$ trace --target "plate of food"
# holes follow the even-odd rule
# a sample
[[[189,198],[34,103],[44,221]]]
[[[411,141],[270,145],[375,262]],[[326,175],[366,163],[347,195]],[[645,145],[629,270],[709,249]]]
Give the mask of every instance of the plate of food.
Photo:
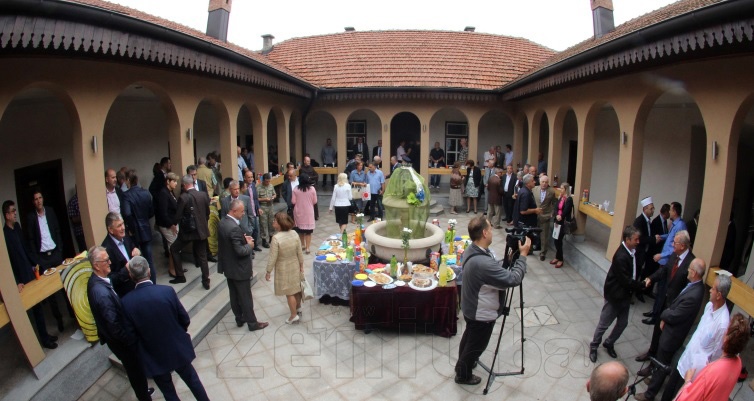
[[[338,247],[341,246],[342,242],[339,240],[328,240],[327,242],[330,246],[334,246]]]
[[[331,250],[325,249],[323,250],[317,250],[315,253],[316,256],[320,256],[325,255],[332,252],[329,251]]]
[[[433,289],[437,287],[437,281],[430,278],[415,278],[410,282],[408,283],[409,287],[416,290],[421,291],[428,291]]]
[[[375,287],[377,284],[375,282],[371,281],[366,281],[365,283],[364,281],[364,286],[367,287]]]
[[[66,266],[70,266],[71,265],[77,261],[75,258],[66,258],[62,263],[62,265]]]
[[[447,268],[447,275],[446,273],[447,280],[448,282],[456,279],[456,274],[451,268]],[[439,280],[439,271],[435,273],[435,277]]]
[[[368,278],[378,284],[381,285],[389,284],[393,282],[393,279],[389,276],[383,273],[373,273],[368,275]]]
[[[413,276],[410,274],[404,274],[400,276],[399,275],[399,280],[405,282],[410,282]]]
[[[428,266],[420,264],[417,264],[413,266],[413,273],[423,273],[430,274],[434,273],[434,269]]]
[[[347,251],[343,248],[334,246],[335,247],[331,247],[328,251],[328,253],[333,253],[335,254],[344,253]]]
[[[49,268],[43,273],[45,276],[49,276],[55,273],[57,270],[56,268],[52,267],[53,268]]]

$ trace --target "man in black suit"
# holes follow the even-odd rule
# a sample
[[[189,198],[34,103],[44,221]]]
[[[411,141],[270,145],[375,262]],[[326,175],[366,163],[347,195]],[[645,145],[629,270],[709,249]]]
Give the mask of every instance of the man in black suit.
[[[28,244],[28,257],[33,265],[39,265],[40,273],[51,267],[58,267],[63,261],[63,242],[59,222],[53,209],[44,205],[44,199],[41,191],[35,191],[32,195],[34,210],[27,215],[26,233]],[[57,321],[59,332],[64,330],[62,315],[55,294],[47,298],[53,315]]]
[[[155,215],[154,210],[154,203],[151,194],[145,189],[139,186],[139,178],[135,171],[131,170],[129,177],[130,190],[124,193],[124,202],[122,205],[122,215],[126,222],[127,227],[136,245],[150,264],[151,280],[156,283],[156,270],[154,266],[152,255],[152,227],[149,220]]]
[[[142,255],[140,249],[136,248],[132,239],[126,235],[126,228],[122,216],[118,213],[111,212],[107,214],[105,222],[108,231],[108,235],[104,239],[101,244],[107,251],[111,264],[109,277],[111,281],[112,286],[117,294],[122,297],[134,288],[134,284],[130,279],[126,266],[133,257]]]
[[[352,150],[354,155],[358,154],[362,154],[362,158],[368,158],[369,153],[367,144],[364,142],[364,138],[362,137],[357,137],[357,142],[353,145]]]
[[[193,186],[197,191],[204,192],[209,194],[207,184],[204,180],[197,179],[197,169],[195,165],[189,165],[186,170],[186,174],[191,176],[195,182]]]
[[[101,344],[107,344],[110,349],[121,361],[128,377],[137,399],[141,401],[151,400],[151,395],[154,389],[148,388],[147,380],[141,362],[136,353],[136,337],[127,329],[120,298],[115,294],[112,286],[108,280],[111,261],[105,248],[96,246],[89,250],[88,257],[92,267],[92,273],[87,284],[87,292],[90,308],[97,327],[97,333]]]
[[[179,222],[179,230],[177,240],[169,247],[175,264],[176,278],[169,281],[171,284],[182,283],[186,282],[181,263],[181,250],[190,242],[193,246],[193,254],[197,259],[202,272],[202,286],[208,290],[210,286],[209,271],[207,257],[207,239],[209,235],[208,221],[209,217],[209,198],[206,193],[197,191],[194,187],[194,180],[192,176],[186,174],[182,179],[182,185],[185,192],[181,194],[177,202],[176,214],[174,220]],[[192,215],[194,220],[196,228],[192,230],[188,224]]]
[[[218,226],[218,272],[224,274],[227,278],[232,310],[235,316],[235,320],[238,327],[247,324],[249,331],[259,330],[268,326],[268,322],[258,322],[253,309],[253,301],[251,292],[252,262],[250,258],[254,242],[250,235],[245,235],[239,224],[241,219],[246,215],[244,202],[238,198],[229,202],[229,211],[221,220]]]
[[[516,193],[515,186],[517,179],[516,174],[514,173],[512,165],[507,165],[505,174],[501,178],[501,184],[503,195],[503,206],[505,211],[506,221],[508,224],[512,224],[513,220],[513,210],[514,200],[513,195]]]
[[[655,253],[649,253],[651,245],[657,242],[651,231],[651,218],[654,213],[654,205],[651,197],[647,197],[641,200],[642,212],[633,222],[633,226],[638,229],[640,233],[639,244],[636,249],[636,254],[637,268],[639,272],[639,277],[643,277],[642,272],[648,255],[652,255]],[[644,302],[644,299],[640,291],[636,291],[636,296],[639,301]]]
[[[670,365],[674,355],[681,347],[693,324],[702,304],[705,289],[702,280],[706,270],[705,262],[699,258],[691,260],[687,273],[688,284],[682,289],[678,295],[660,315],[660,327],[662,331],[656,356],[657,361],[663,365]],[[655,369],[646,392],[634,395],[637,401],[652,401],[659,391],[668,373],[665,369]],[[651,373],[651,365],[636,373],[640,376],[646,376]],[[678,233],[685,233],[688,238],[688,234],[685,230]]]
[[[281,191],[281,195],[287,206],[287,214],[292,217],[293,213],[292,194],[293,182],[297,180],[295,170],[288,170],[286,173],[285,179],[282,185]]]
[[[138,357],[142,363],[146,377],[152,377],[167,401],[179,400],[171,376],[173,370],[180,376],[192,393],[196,400],[205,401],[209,399],[198,375],[191,363],[196,357],[190,336],[187,332],[190,322],[190,318],[177,296],[173,288],[154,284],[150,281],[148,264],[144,258],[135,257],[128,268],[131,277],[136,283],[135,289],[122,300],[126,330],[133,333],[138,340],[136,348]]]
[[[249,217],[249,223],[253,229],[253,233],[251,235],[255,241],[254,252],[260,252],[263,250],[258,246],[259,240],[259,235],[260,231],[259,222],[260,205],[253,172],[249,171],[244,173],[244,180],[248,187],[246,195],[250,198],[250,207],[247,206],[246,210]]]
[[[532,192],[532,190],[536,184],[534,178],[531,174],[526,174],[523,178],[523,184],[517,195],[514,205],[513,218],[513,224],[517,226],[521,224],[527,227],[537,227],[538,221],[537,216],[542,213],[542,209],[537,207]]]
[[[245,235],[253,236],[253,227],[251,220],[253,216],[249,213],[251,209],[251,199],[246,195],[240,193],[240,189],[238,181],[232,180],[228,186],[229,195],[221,199],[221,209],[219,213],[220,219],[223,219],[231,210],[230,206],[232,201],[237,199],[243,203],[245,213],[238,218],[240,227],[244,234]]]
[[[377,146],[374,147],[372,153],[372,157],[374,160],[374,157],[378,157],[382,158],[382,141],[380,138],[377,143]]]
[[[632,226],[626,226],[623,231],[622,237],[623,241],[614,254],[604,285],[604,294],[605,300],[590,348],[590,360],[594,363],[597,359],[597,350],[602,340],[603,334],[617,317],[617,323],[609,336],[603,344],[611,358],[618,358],[613,346],[627,326],[631,297],[633,293],[641,288],[638,278],[637,261],[635,257],[636,248],[639,243],[640,231]]]
[[[673,240],[673,252],[666,265],[662,266],[653,274],[644,280],[647,289],[655,282],[664,282],[667,289],[663,298],[658,291],[658,293],[656,301],[661,302],[662,307],[660,312],[664,311],[668,306],[672,304],[678,295],[688,283],[687,273],[691,262],[695,257],[689,248],[690,240],[687,230],[681,230],[675,236]],[[649,350],[636,358],[637,361],[642,362],[647,360],[651,357],[657,355],[660,338],[662,331],[660,318],[654,325],[654,329]]]

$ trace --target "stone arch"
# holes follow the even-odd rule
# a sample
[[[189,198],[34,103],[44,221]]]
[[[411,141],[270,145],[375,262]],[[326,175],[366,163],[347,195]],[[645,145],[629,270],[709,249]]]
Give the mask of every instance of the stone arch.
[[[480,117],[478,127],[478,134],[479,138],[478,143],[479,153],[483,154],[486,150],[487,152],[491,146],[499,146],[501,153],[505,153],[505,144],[513,144],[514,140],[514,124],[513,120],[509,114],[500,110],[489,110]],[[497,164],[504,165],[504,160]]]
[[[266,152],[266,149],[257,149],[254,145],[262,141],[261,135],[263,131],[263,124],[262,115],[257,105],[246,101],[240,108],[236,120],[236,142],[237,146],[245,147],[254,155],[253,160],[255,165],[252,169],[259,172],[259,168],[263,167],[261,158],[262,152]],[[236,154],[231,154],[231,160],[236,157]]]
[[[371,160],[373,147],[377,145],[378,141],[383,139],[383,135],[382,122],[378,114],[372,110],[367,108],[362,108],[353,111],[347,116],[346,138],[347,160],[352,159],[354,155],[353,148],[357,140],[357,135],[359,135],[362,125],[364,130],[363,135],[367,150],[363,160]],[[337,146],[334,142],[333,146]]]
[[[266,128],[267,138],[268,164],[263,171],[275,174],[280,173],[280,159],[285,163],[285,158],[281,156],[286,152],[280,150],[278,147],[286,142],[286,125],[284,112],[279,106],[275,106],[270,109],[267,120],[267,130]]]
[[[456,161],[457,151],[459,148],[458,142],[463,131],[463,136],[468,140],[469,134],[469,120],[467,115],[459,109],[454,107],[445,107],[436,111],[430,119],[429,128],[429,143],[421,147],[421,152],[428,151],[433,147],[435,142],[440,142],[441,148],[445,150],[447,162],[451,165]],[[391,139],[391,149],[397,149],[401,138],[396,138],[394,143]],[[477,154],[469,147],[469,158],[478,160]],[[419,162],[418,157],[412,157],[412,161],[416,166]],[[461,128],[460,124],[465,125],[465,129]]]
[[[337,122],[335,118],[330,112],[322,110],[318,110],[307,114],[305,124],[305,134],[303,137],[303,153],[309,153],[318,157],[322,147],[329,137],[332,141],[333,145],[337,150],[339,140]],[[301,154],[299,160],[303,160],[303,154]]]
[[[397,154],[396,151],[401,142],[404,142],[406,147],[410,146],[411,142],[420,141],[421,131],[421,125],[419,117],[414,113],[407,111],[403,111],[395,114],[390,121],[390,137],[391,155]],[[420,154],[418,151],[415,157],[411,158],[414,169],[418,172],[420,171],[419,158]],[[409,157],[413,156],[413,152]]]

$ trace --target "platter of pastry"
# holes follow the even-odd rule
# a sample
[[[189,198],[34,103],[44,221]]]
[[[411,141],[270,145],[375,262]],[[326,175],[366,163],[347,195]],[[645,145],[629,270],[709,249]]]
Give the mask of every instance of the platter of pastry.
[[[433,289],[437,287],[437,281],[430,278],[419,278],[415,277],[415,278],[411,280],[408,284],[409,287],[415,290],[422,291],[428,291]]]
[[[383,273],[373,273],[368,275],[368,278],[372,281],[379,285],[384,285],[389,284],[393,282],[393,279],[389,276]]]

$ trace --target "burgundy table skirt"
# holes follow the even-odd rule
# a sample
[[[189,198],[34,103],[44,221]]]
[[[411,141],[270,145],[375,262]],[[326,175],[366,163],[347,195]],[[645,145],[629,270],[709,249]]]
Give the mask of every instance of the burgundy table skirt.
[[[418,291],[406,286],[387,290],[379,286],[371,287],[352,287],[350,300],[351,316],[350,321],[354,323],[356,329],[368,331],[379,329],[396,329],[403,333],[408,332],[416,332],[433,333],[446,338],[457,334],[457,319],[458,297],[457,288],[454,281],[443,287],[438,287],[429,291]]]

